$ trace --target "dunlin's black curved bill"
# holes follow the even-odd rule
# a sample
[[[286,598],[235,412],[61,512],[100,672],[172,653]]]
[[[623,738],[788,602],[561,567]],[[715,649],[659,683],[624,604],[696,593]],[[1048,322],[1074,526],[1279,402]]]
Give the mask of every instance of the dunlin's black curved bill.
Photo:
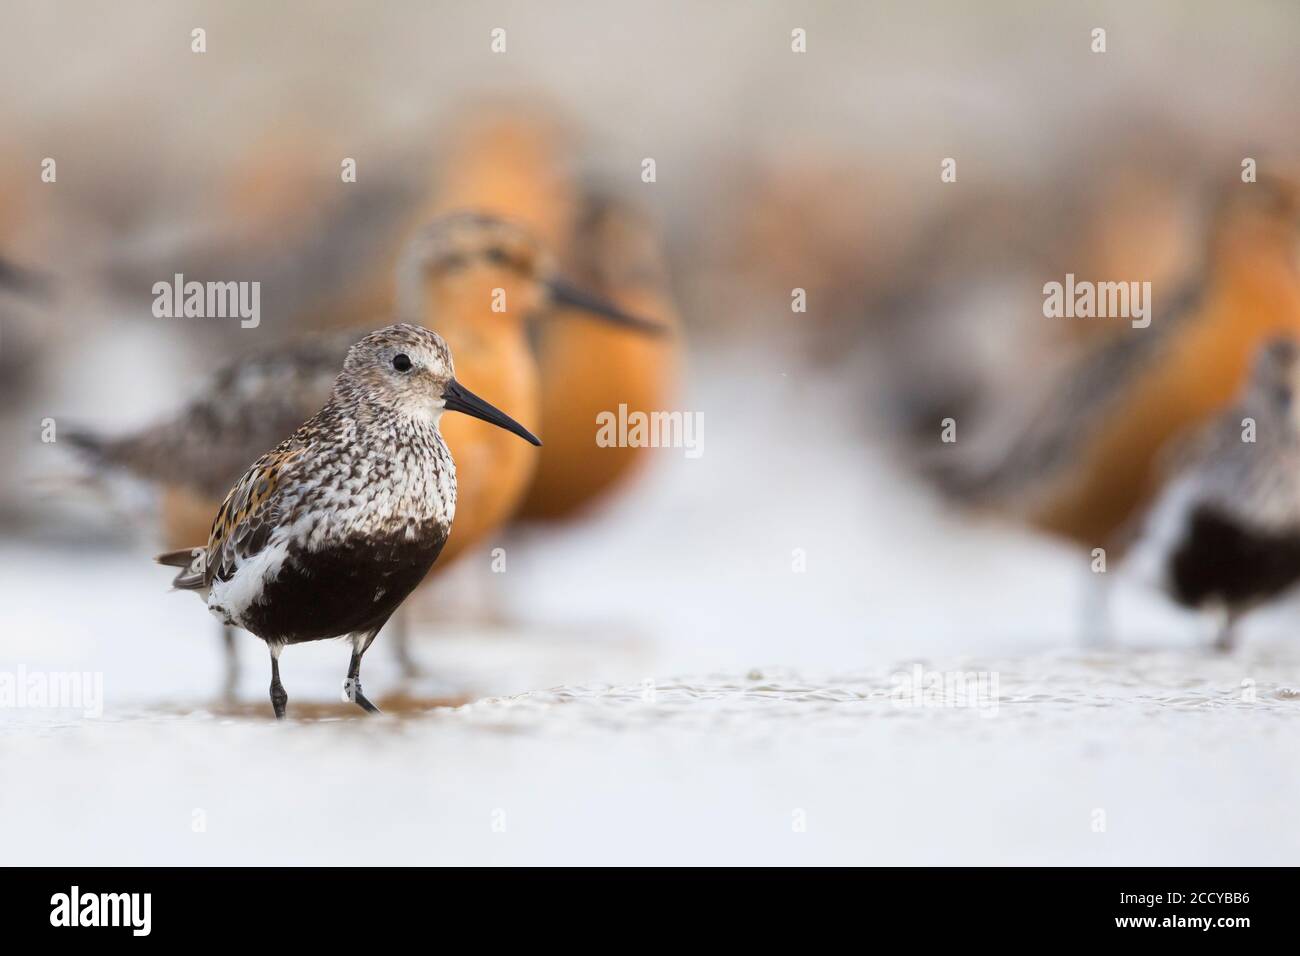
[[[471,392],[452,378],[444,388],[445,409],[453,411],[458,411],[502,428],[515,434],[536,446],[540,446],[543,442],[516,421],[492,405]]]
[[[668,334],[669,328],[661,323],[635,316],[623,311],[611,303],[592,294],[579,289],[562,279],[551,279],[546,284],[554,303],[578,309],[589,313],[607,323],[650,335],[660,336]]]

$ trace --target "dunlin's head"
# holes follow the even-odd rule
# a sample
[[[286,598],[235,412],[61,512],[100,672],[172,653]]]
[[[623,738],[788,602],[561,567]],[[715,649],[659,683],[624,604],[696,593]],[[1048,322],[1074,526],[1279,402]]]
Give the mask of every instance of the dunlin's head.
[[[439,421],[444,410],[458,411],[483,420],[514,433],[535,445],[542,443],[518,422],[474,394],[456,381],[451,354],[445,342],[437,333],[418,325],[398,324],[370,333],[351,347],[335,387],[335,394],[344,400],[381,406],[403,416]]]
[[[596,319],[651,334],[665,333],[663,325],[627,314],[618,307],[580,289],[559,276],[552,259],[522,226],[489,214],[466,212],[441,216],[427,225],[407,246],[399,274],[399,304],[402,315],[409,320],[441,325],[459,321],[478,322],[498,320],[520,323],[553,306],[566,305],[589,313]]]

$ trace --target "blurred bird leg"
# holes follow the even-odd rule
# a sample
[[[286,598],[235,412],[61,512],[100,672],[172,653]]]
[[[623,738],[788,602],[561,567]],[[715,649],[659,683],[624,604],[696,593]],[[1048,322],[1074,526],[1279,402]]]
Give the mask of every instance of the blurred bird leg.
[[[237,636],[234,628],[226,624],[221,624],[221,634],[224,651],[225,676],[222,696],[225,701],[232,702],[236,699],[239,674],[240,672],[236,642]]]
[[[1231,609],[1225,606],[1220,609],[1218,615],[1218,626],[1213,645],[1216,651],[1226,654],[1231,652],[1235,648],[1237,632],[1236,630],[1237,616]]]
[[[1089,565],[1086,570],[1087,576],[1082,593],[1081,634],[1083,647],[1094,649],[1100,649],[1110,646],[1114,641],[1114,637],[1111,602],[1113,585],[1108,572],[1097,572]]]
[[[409,680],[423,676],[423,671],[411,652],[411,626],[410,619],[411,611],[404,605],[399,607],[386,625],[385,635],[392,648],[402,677]]]

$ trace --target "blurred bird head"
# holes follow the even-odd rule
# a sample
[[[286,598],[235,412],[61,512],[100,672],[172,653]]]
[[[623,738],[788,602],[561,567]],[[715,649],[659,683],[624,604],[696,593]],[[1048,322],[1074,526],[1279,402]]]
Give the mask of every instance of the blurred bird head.
[[[1296,401],[1300,393],[1300,343],[1294,338],[1286,336],[1272,339],[1261,346],[1255,357],[1251,374],[1245,389],[1246,404],[1249,409],[1288,416],[1300,432],[1300,402]]]
[[[535,436],[511,417],[471,392],[456,380],[451,352],[440,335],[419,325],[397,324],[370,333],[351,347],[335,387],[335,394],[346,400],[379,406],[406,417],[432,419],[436,424],[444,411],[457,411],[507,430],[535,445],[542,444]]]
[[[523,227],[487,213],[463,212],[442,216],[429,223],[408,245],[399,268],[398,304],[401,315],[408,320],[444,328],[463,322],[477,325],[494,318],[521,328],[531,318],[559,305],[584,311],[597,320],[649,334],[661,334],[668,330],[659,323],[633,316],[606,301],[579,288],[557,274],[553,260]]]

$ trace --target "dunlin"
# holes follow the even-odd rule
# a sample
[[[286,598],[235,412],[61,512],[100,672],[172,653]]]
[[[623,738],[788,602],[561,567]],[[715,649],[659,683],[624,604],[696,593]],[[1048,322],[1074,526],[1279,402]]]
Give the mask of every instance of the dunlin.
[[[427,573],[447,541],[457,507],[456,465],[438,427],[444,411],[459,411],[505,429],[535,445],[541,444],[527,429],[456,382],[450,351],[439,335],[420,326],[401,324],[370,333],[351,347],[325,407],[246,470],[218,510],[206,546],[160,555],[159,563],[182,568],[174,581],[175,588],[196,591],[222,623],[246,629],[265,641],[271,653],[271,701],[277,719],[285,716],[287,695],[280,681],[278,659],[285,645],[341,637],[351,639],[352,656],[344,686],[346,697],[371,713],[378,710],[361,691],[361,659],[383,625]]]
[[[1187,607],[1218,612],[1221,624],[1215,646],[1227,652],[1233,646],[1236,624],[1243,614],[1281,594],[1300,581],[1300,344],[1290,338],[1275,341],[1263,347],[1237,403],[1220,414],[1179,451],[1172,475],[1149,513],[1144,532],[1130,558],[1139,569],[1156,571],[1159,580],[1174,600]]]

